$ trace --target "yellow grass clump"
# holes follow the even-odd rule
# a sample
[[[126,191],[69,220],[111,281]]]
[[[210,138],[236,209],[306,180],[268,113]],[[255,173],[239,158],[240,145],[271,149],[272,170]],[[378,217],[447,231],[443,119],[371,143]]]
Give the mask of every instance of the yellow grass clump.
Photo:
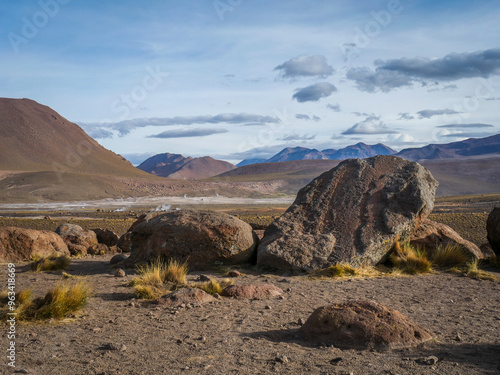
[[[224,279],[220,281],[216,280],[210,280],[203,283],[195,284],[193,286],[202,290],[209,294],[213,295],[216,294],[221,294],[224,288],[226,288],[226,287],[234,284],[234,280],[228,279]]]
[[[445,246],[438,246],[432,253],[430,257],[432,264],[437,267],[442,268],[448,268],[456,266],[464,265],[469,261],[469,257],[464,251],[462,247],[458,245],[447,245]]]
[[[0,295],[0,318],[6,317],[9,312],[17,313],[16,320],[28,320],[61,319],[69,316],[69,315],[78,311],[86,304],[91,294],[91,287],[84,281],[80,281],[75,283],[61,282],[56,285],[53,290],[46,293],[45,297],[32,300],[32,294],[31,290],[24,290],[15,295],[15,310],[10,310],[8,304],[8,299],[5,292]]]
[[[474,259],[466,264],[464,270],[463,268],[463,273],[465,273],[467,277],[473,278],[475,279],[495,281],[497,280],[496,276],[488,272],[481,269],[480,268],[480,262],[478,259]]]
[[[41,257],[35,258],[31,264],[31,269],[36,272],[49,271],[59,270],[64,269],[69,266],[70,262],[70,258],[65,255],[60,256],[56,254],[54,254],[47,257]]]
[[[399,241],[396,241],[392,253],[389,258],[395,269],[404,273],[414,275],[414,274],[427,273],[431,271],[431,263],[423,250],[417,248],[415,249],[410,246],[409,243],[400,244]]]
[[[175,260],[171,260],[167,262],[159,258],[146,265],[136,267],[140,276],[132,280],[131,285],[134,289],[135,294],[138,298],[147,299],[156,299],[169,292],[174,287],[181,285],[185,285],[187,282],[186,276],[188,272],[188,266],[186,262],[182,263]]]

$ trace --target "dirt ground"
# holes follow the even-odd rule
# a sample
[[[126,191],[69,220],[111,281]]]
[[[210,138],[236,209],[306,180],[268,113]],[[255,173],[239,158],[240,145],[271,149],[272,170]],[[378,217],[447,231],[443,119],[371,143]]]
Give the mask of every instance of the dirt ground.
[[[456,275],[439,273],[422,276],[406,276],[357,279],[312,280],[304,276],[260,275],[252,268],[241,270],[246,274],[235,283],[271,283],[284,290],[283,299],[253,300],[222,299],[205,305],[175,309],[165,309],[134,299],[130,287],[124,285],[135,275],[118,278],[113,276],[115,271],[109,264],[110,255],[72,260],[68,273],[75,275],[85,275],[94,288],[94,294],[82,314],[67,321],[17,325],[16,352],[16,372],[29,374],[289,374],[500,374],[500,282],[476,280]],[[312,345],[298,337],[299,319],[306,319],[316,307],[353,299],[370,299],[395,309],[436,334],[437,340],[417,348],[385,352],[349,350]],[[61,278],[61,272],[32,273],[26,263],[18,263],[16,276],[17,290],[33,287],[36,295],[42,295]],[[2,324],[0,339],[5,353],[8,346],[7,326]],[[0,374],[12,374],[4,354],[0,364]],[[0,285],[7,285],[6,265],[0,265]],[[423,358],[437,356],[438,362],[433,365],[424,364]],[[189,279],[194,280],[198,275],[190,274]],[[205,273],[216,276],[223,276],[215,273]]]

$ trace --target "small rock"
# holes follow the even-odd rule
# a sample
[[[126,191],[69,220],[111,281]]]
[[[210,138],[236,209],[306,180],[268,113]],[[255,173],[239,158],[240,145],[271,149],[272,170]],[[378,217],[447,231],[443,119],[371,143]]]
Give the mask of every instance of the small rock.
[[[177,344],[182,344],[183,342],[183,340],[181,339],[177,339],[176,343],[177,341]]]
[[[460,335],[458,334],[457,333],[455,340],[458,341],[462,341],[462,339]]]
[[[277,298],[280,300],[284,300],[286,298],[282,295],[281,295]]]
[[[103,349],[107,350],[118,351],[124,351],[126,350],[126,346],[123,344],[113,343],[109,343],[103,346]]]
[[[122,269],[118,269],[115,273],[115,275],[113,276],[118,277],[125,277],[126,275],[125,271]]]
[[[275,361],[281,363],[285,364],[289,362],[289,360],[286,356],[282,355],[278,355],[280,356],[277,356],[275,360],[277,360]]]
[[[134,307],[136,306],[135,302],[131,302],[130,301],[129,306]]]
[[[270,310],[273,308],[269,305],[267,305],[266,304],[265,309]]]
[[[431,356],[424,358],[421,362],[427,365],[431,365],[430,366],[434,365],[438,362],[438,358],[435,356]]]
[[[222,298],[218,293],[216,293],[212,296],[215,296],[213,297],[219,300],[223,299]]]
[[[236,270],[231,270],[233,271],[229,271],[227,274],[228,277],[241,277],[241,273],[240,272]]]
[[[199,281],[203,282],[210,281],[214,278],[204,274],[200,274],[202,275],[199,275],[198,280]]]
[[[124,254],[122,253],[114,255],[112,258],[111,258],[109,263],[112,265],[119,263],[127,259],[128,257]]]
[[[306,323],[306,319],[302,318],[299,318],[298,320],[298,324],[300,325],[304,325]]]
[[[342,359],[341,357],[337,357],[333,359],[330,362],[330,364],[334,365],[338,365],[340,361],[341,363]]]

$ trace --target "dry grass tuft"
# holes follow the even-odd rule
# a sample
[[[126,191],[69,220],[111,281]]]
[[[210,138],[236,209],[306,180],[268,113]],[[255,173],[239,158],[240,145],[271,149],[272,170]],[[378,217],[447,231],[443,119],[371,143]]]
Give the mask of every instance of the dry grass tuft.
[[[422,249],[415,249],[410,246],[409,243],[400,244],[399,241],[396,241],[391,255],[389,258],[395,269],[396,269],[404,273],[413,275],[416,274],[427,273],[431,271],[431,263]]]
[[[357,275],[356,269],[346,263],[336,263],[336,264],[324,269],[319,269],[312,271],[312,277],[325,277],[329,278],[340,277],[348,277]]]
[[[480,262],[478,259],[474,259],[466,264],[465,267],[464,272],[467,276],[468,277],[476,279],[485,280],[495,281],[497,280],[496,276],[486,271],[480,269]]]
[[[49,256],[50,257],[45,257],[35,258],[31,265],[31,269],[36,272],[49,271],[59,270],[64,269],[69,266],[70,262],[70,258],[66,255],[60,256],[54,254]]]
[[[187,282],[186,276],[188,271],[188,266],[186,262],[182,263],[172,260],[166,263],[162,258],[158,258],[147,265],[137,267],[137,272],[141,275],[137,278],[134,278],[131,282],[131,286],[133,286],[135,294],[138,298],[147,299],[156,299],[167,293],[177,286],[186,284]]]
[[[430,257],[433,265],[440,268],[448,268],[462,265],[466,264],[469,260],[469,256],[465,253],[463,248],[458,245],[448,245],[444,246],[440,246],[432,253]]]
[[[6,293],[0,294],[0,317],[6,317],[8,312],[13,312],[17,313],[16,320],[28,320],[61,319],[69,316],[69,315],[78,311],[86,304],[91,293],[91,287],[84,281],[80,281],[75,283],[61,282],[56,285],[53,290],[49,291],[44,297],[33,300],[31,290],[24,290],[15,295],[15,311],[10,310],[5,297]]]
[[[220,281],[214,280],[210,280],[203,283],[198,284],[194,284],[193,286],[202,290],[209,294],[213,295],[216,294],[221,294],[224,288],[226,288],[226,287],[234,284],[234,280],[228,279],[224,279]]]

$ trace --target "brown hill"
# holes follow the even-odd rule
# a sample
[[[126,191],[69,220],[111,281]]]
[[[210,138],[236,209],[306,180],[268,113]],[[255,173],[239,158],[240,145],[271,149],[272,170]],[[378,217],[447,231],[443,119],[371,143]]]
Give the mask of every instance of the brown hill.
[[[77,125],[69,121],[50,108],[28,99],[18,99],[0,98],[0,170],[17,171],[45,171],[100,174],[131,177],[145,174],[131,165],[126,159],[106,149],[89,136]]]
[[[152,156],[139,165],[138,168],[149,173],[159,176],[182,180],[189,180],[202,179],[214,176],[236,168],[233,164],[223,161],[214,159],[208,156],[199,158],[185,157],[179,154],[164,153]]]

